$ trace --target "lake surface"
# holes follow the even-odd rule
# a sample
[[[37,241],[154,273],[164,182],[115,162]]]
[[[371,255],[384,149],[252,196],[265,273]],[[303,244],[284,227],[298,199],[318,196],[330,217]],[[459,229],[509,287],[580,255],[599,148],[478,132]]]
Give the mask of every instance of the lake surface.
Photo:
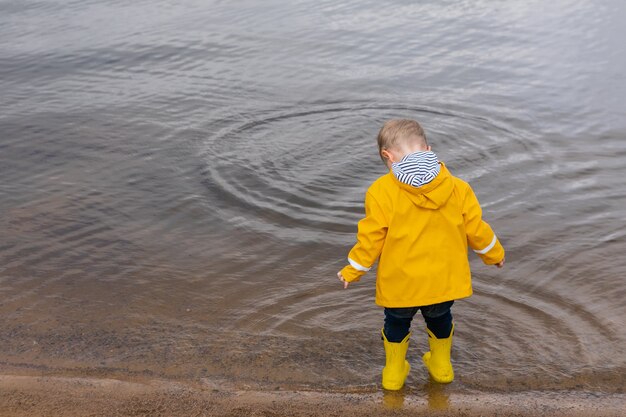
[[[40,374],[70,374],[127,378],[148,376],[262,388],[306,388],[354,392],[377,389],[385,355],[379,336],[383,313],[373,302],[375,273],[344,291],[335,274],[344,264],[362,214],[365,189],[386,170],[377,155],[376,134],[385,119],[403,117],[420,120],[434,150],[454,174],[472,183],[487,219],[508,251],[505,269],[484,266],[471,254],[475,296],[455,303],[454,387],[489,391],[568,390],[622,394],[626,386],[626,34],[626,5],[620,1],[361,1],[48,1],[0,1],[0,371]],[[419,360],[428,343],[420,317],[415,320],[409,356],[413,366],[408,389],[419,391],[429,379]]]

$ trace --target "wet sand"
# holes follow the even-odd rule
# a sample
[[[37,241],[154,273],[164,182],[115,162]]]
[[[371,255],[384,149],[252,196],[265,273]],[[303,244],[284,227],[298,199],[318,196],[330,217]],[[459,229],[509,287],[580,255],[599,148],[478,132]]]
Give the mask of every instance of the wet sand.
[[[214,381],[203,380],[193,384],[158,379],[126,381],[120,379],[13,375],[0,375],[0,415],[8,417],[31,416],[288,416],[462,416],[622,416],[626,405],[624,394],[601,394],[566,392],[487,393],[483,392],[454,393],[454,385],[446,386],[433,385],[422,395],[377,392],[358,392],[288,391],[282,390],[268,391],[225,389]]]

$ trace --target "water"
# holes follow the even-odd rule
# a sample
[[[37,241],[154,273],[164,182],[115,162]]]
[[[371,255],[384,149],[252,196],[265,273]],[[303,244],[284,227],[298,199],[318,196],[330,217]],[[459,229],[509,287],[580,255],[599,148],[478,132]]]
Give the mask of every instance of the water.
[[[621,1],[432,1],[426,2],[314,1],[284,2],[62,1],[0,2],[0,342],[0,369],[9,372],[127,377],[148,376],[266,388],[283,387],[354,391],[376,389],[384,355],[378,335],[383,312],[373,304],[374,274],[344,292],[335,276],[352,244],[366,187],[385,170],[376,153],[375,135],[383,122],[392,117],[413,117],[423,124],[433,148],[454,174],[472,183],[485,214],[507,249],[507,266],[501,270],[484,266],[472,255],[475,296],[455,303],[456,337],[454,351],[456,387],[492,391],[563,389],[622,394],[626,385],[626,261],[626,113],[626,49],[623,43],[626,8]],[[419,319],[413,329],[409,386],[416,390],[428,380],[418,361],[427,344]]]

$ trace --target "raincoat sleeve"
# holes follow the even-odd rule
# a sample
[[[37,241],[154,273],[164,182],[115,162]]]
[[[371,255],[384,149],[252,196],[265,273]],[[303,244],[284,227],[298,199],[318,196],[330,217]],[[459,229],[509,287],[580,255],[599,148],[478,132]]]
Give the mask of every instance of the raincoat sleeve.
[[[348,282],[358,281],[362,275],[369,271],[381,253],[387,232],[388,223],[384,212],[372,194],[368,191],[365,200],[365,217],[358,224],[357,242],[349,253],[348,257],[349,265],[345,266],[340,272],[344,279]]]
[[[491,265],[496,264],[503,260],[505,255],[504,249],[489,224],[482,220],[482,210],[476,197],[470,186],[468,185],[464,201],[463,214],[465,223],[468,242],[473,251],[478,254],[485,264]]]

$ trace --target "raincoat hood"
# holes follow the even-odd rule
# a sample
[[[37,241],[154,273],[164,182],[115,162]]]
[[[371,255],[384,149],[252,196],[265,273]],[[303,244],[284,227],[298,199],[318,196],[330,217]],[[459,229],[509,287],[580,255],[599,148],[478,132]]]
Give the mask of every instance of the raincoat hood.
[[[392,176],[401,189],[414,204],[420,207],[431,209],[437,209],[446,203],[454,191],[454,186],[451,174],[447,169],[444,163],[439,161],[438,166],[439,170],[435,177],[426,184],[416,187],[401,181],[395,171]]]

